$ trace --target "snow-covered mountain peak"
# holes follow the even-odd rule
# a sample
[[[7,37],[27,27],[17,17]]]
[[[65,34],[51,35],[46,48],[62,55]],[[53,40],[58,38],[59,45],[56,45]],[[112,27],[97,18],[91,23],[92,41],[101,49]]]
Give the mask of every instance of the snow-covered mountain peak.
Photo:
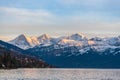
[[[106,41],[109,45],[116,46],[120,46],[120,38],[118,37],[113,37],[106,39]]]
[[[23,49],[27,49],[35,46],[40,44],[37,38],[38,37],[30,37],[23,34],[20,35],[14,39],[10,41],[9,42],[9,43],[19,47]]]
[[[27,43],[31,44],[32,40],[36,40],[36,37],[30,37],[23,34],[20,35],[13,40],[11,41],[17,41],[15,42],[20,41],[26,41]]]
[[[48,34],[44,34],[39,37],[37,38],[40,39],[45,39],[43,40],[47,39],[50,39],[51,38]]]
[[[81,33],[76,33],[71,35],[76,36],[86,37],[85,36],[85,35]]]
[[[84,35],[80,33],[75,33],[77,34],[71,34],[73,35],[69,36],[69,39],[80,41],[86,39],[85,35]]]
[[[20,35],[13,40],[13,41],[17,40],[15,41],[21,41],[19,40],[23,41],[22,40],[27,42],[31,42],[31,39],[33,39],[33,37],[30,37],[23,34]],[[35,40],[35,37],[34,38]]]
[[[23,34],[20,35],[16,38],[14,39],[20,39],[18,40],[25,39],[26,39],[26,36]]]
[[[75,46],[86,47],[84,46],[92,47],[94,48],[95,46],[95,49],[103,48],[104,49],[103,47],[105,46],[109,48],[109,47],[113,47],[113,46],[117,47],[120,46],[120,36],[115,37],[103,38],[98,37],[94,37],[90,39],[86,38],[85,35],[77,33],[75,34],[74,34],[68,36],[64,36],[56,38],[53,38],[48,35],[49,34],[44,34],[39,37],[34,37],[36,36],[30,37],[23,34],[20,35],[13,40],[12,40],[8,42],[23,49],[34,48],[32,47],[39,46],[45,46],[56,45],[64,47]]]
[[[14,39],[9,42],[15,42],[13,41],[17,42],[18,40],[18,42],[23,41],[28,41],[29,39],[29,37],[25,36],[27,35],[22,34],[20,35]]]
[[[44,46],[48,46],[52,44],[52,40],[51,42],[52,38],[47,34],[45,34],[41,35],[39,38],[38,36],[38,40],[40,44],[41,47],[41,45]]]
[[[9,43],[19,47],[23,49],[26,49],[31,47],[31,45],[29,43],[30,40],[28,36],[27,38],[24,34],[22,34],[20,35],[14,39],[10,41],[9,42]]]

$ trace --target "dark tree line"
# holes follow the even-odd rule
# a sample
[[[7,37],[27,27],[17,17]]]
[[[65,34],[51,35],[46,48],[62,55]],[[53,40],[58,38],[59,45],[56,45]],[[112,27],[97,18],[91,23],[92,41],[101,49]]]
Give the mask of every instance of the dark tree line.
[[[0,68],[14,68],[18,67],[18,62],[15,57],[13,57],[9,54],[11,53],[5,53],[2,55],[0,55]]]
[[[39,60],[33,59],[35,58],[30,58],[22,56],[17,57],[10,54],[12,53],[9,52],[5,53],[7,52],[3,53],[4,54],[0,55],[0,68],[8,69],[15,68],[40,68],[53,67],[51,66],[50,66],[44,62]]]

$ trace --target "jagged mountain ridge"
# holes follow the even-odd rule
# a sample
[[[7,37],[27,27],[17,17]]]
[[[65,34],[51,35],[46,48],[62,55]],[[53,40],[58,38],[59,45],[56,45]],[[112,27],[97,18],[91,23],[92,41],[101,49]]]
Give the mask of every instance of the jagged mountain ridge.
[[[51,38],[48,36],[50,35],[44,34],[39,37],[34,37],[36,36],[29,37],[22,34],[20,35],[14,39],[8,42],[9,43],[21,48],[24,49],[32,48],[33,47],[41,44],[45,44],[50,43]]]
[[[30,37],[23,35],[18,36],[18,37],[13,40],[9,41],[9,43],[19,47],[23,49],[27,49],[32,48],[36,46],[42,47],[40,46],[47,46],[54,45],[57,47],[55,48],[61,48],[61,47],[66,48],[64,47],[74,46],[83,47],[88,46],[92,47],[97,50],[100,51],[100,50],[103,51],[108,48],[113,48],[120,47],[120,37],[118,36],[119,37],[104,38],[95,37],[90,39],[88,39],[85,35],[76,33],[77,34],[74,34],[67,36],[55,38],[52,37],[47,34],[44,34],[38,37]],[[56,46],[61,46],[59,47]]]
[[[37,37],[28,37],[22,34],[20,35],[13,40],[9,41],[9,43],[19,47],[23,49],[25,49],[33,47],[38,44],[39,44],[39,43],[36,38]]]

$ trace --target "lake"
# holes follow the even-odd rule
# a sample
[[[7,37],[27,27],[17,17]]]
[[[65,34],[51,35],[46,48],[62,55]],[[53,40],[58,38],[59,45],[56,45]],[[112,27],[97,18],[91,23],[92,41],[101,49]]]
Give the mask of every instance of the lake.
[[[50,68],[45,69],[47,68],[41,69],[42,68],[38,69],[40,68],[34,69],[36,68],[31,69],[27,68],[29,69],[17,69],[5,70],[1,69],[0,72],[0,80],[120,80],[120,69],[58,69],[60,68],[56,69],[57,68],[53,69],[55,68],[49,69]]]

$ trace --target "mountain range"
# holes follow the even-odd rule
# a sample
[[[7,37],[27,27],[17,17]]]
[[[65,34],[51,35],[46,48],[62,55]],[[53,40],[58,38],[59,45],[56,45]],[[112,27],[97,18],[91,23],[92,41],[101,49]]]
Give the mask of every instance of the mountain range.
[[[33,36],[31,37],[23,35],[23,34],[8,42],[6,42],[17,47],[21,48],[22,49],[18,51],[22,53],[24,53],[23,54],[36,57],[36,59],[41,59],[51,65],[52,65],[63,68],[120,68],[120,36],[114,37],[107,37],[103,38],[97,37],[90,38],[90,39],[85,36],[86,35],[76,33],[76,34],[69,35],[65,36],[61,36],[57,38],[52,37],[47,34],[44,34],[38,37]]]
[[[30,37],[23,35],[23,34],[12,40],[7,43],[9,43],[25,50],[26,49],[37,47],[41,47],[54,45],[54,47],[55,49],[68,47],[73,46],[79,47],[80,49],[80,53],[84,53],[85,49],[84,51],[84,47],[86,50],[86,48],[90,48],[90,47],[99,52],[105,51],[106,49],[111,48],[113,49],[118,48],[120,47],[120,36],[116,37],[112,37],[106,38],[95,37],[90,39],[88,39],[85,35],[76,33],[77,34],[73,34],[68,36],[61,36],[57,38],[54,38],[48,35],[49,34],[44,34],[38,37],[32,37],[34,36]]]

